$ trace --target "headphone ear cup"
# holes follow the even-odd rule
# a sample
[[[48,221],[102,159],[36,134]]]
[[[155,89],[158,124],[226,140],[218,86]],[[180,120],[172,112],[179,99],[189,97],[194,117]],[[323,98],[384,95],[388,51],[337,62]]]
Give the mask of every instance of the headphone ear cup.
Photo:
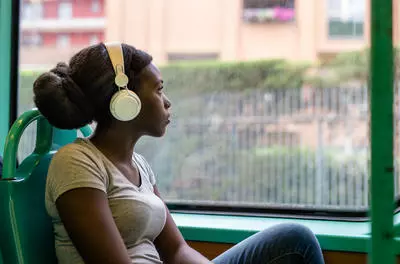
[[[115,93],[112,98],[110,104],[110,110],[112,114],[117,120],[122,121],[128,121],[132,120],[137,117],[140,112],[141,108],[141,102],[139,97],[134,92],[127,89],[122,89]]]

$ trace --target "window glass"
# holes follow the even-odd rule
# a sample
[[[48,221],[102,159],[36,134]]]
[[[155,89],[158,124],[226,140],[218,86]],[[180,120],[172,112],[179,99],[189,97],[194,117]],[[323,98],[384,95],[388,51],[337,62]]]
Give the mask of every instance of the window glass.
[[[366,1],[327,0],[311,8],[308,1],[181,0],[143,1],[119,0],[118,5],[106,3],[113,0],[83,1],[55,1],[40,1],[43,15],[37,20],[22,15],[21,28],[19,107],[19,114],[32,108],[32,84],[37,76],[60,61],[67,62],[74,53],[87,46],[102,41],[122,41],[149,52],[159,66],[165,82],[165,90],[172,102],[172,121],[163,139],[143,138],[136,148],[150,163],[157,177],[158,186],[164,198],[171,203],[180,203],[235,206],[258,208],[276,207],[289,209],[338,210],[362,211],[368,209],[369,153],[368,63],[367,38],[360,38],[369,27],[364,17]],[[34,140],[34,130],[23,137],[25,143],[20,151],[20,159],[26,157]],[[279,13],[280,21],[251,19],[271,16],[271,10]],[[93,16],[93,2],[98,2],[104,10]],[[23,8],[38,1],[22,1]],[[244,19],[246,14],[252,14],[248,20]]]
[[[99,37],[96,35],[92,35],[90,38],[90,43],[88,44],[92,45],[97,44],[99,41]]]
[[[22,5],[21,12],[21,19],[24,20],[31,20],[29,21],[41,19],[43,15],[43,6],[41,2],[38,2],[30,3],[29,2]]]
[[[39,33],[35,32],[24,32],[21,36],[21,45],[24,46],[38,46],[42,45],[42,37]]]
[[[70,36],[66,34],[59,34],[58,33],[57,38],[56,44],[58,48],[67,48],[70,44]]]
[[[97,13],[100,12],[100,7],[101,9],[100,2],[99,0],[92,0],[91,9],[91,10],[93,13]]]
[[[73,3],[71,2],[60,2],[58,6],[58,18],[61,19],[68,19],[72,18],[72,15],[73,11],[72,12],[73,5],[72,7]]]
[[[327,9],[328,17],[328,33],[329,37],[336,38],[362,38],[364,35],[364,26],[365,8],[366,4],[365,0],[328,0],[328,11]]]

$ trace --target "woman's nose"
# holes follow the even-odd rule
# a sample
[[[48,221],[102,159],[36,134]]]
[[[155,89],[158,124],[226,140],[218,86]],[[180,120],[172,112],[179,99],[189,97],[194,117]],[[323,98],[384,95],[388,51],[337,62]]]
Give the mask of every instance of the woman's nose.
[[[167,107],[167,109],[171,107],[171,102],[168,98],[168,97],[164,95],[164,105],[166,109]]]

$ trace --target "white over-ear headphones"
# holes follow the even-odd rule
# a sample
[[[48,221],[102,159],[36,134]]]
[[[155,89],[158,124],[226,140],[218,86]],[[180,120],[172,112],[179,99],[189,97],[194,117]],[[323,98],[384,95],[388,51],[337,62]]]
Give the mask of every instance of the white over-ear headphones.
[[[127,86],[129,79],[124,70],[124,60],[122,47],[120,43],[105,43],[106,48],[113,66],[116,75],[115,78],[115,83],[118,87],[118,91],[114,94],[110,102],[110,110],[112,114],[117,120],[124,121],[129,121],[134,119],[139,113],[141,109],[141,102],[137,94],[127,88]]]

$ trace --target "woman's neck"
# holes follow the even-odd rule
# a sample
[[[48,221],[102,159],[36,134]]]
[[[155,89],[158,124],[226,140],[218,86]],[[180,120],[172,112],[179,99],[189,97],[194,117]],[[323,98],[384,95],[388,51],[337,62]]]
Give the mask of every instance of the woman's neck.
[[[125,129],[122,127],[115,127],[117,126],[106,129],[96,128],[94,135],[90,139],[93,144],[108,157],[113,160],[117,162],[130,163],[132,159],[134,148],[137,142],[141,136],[140,134],[130,129]]]

